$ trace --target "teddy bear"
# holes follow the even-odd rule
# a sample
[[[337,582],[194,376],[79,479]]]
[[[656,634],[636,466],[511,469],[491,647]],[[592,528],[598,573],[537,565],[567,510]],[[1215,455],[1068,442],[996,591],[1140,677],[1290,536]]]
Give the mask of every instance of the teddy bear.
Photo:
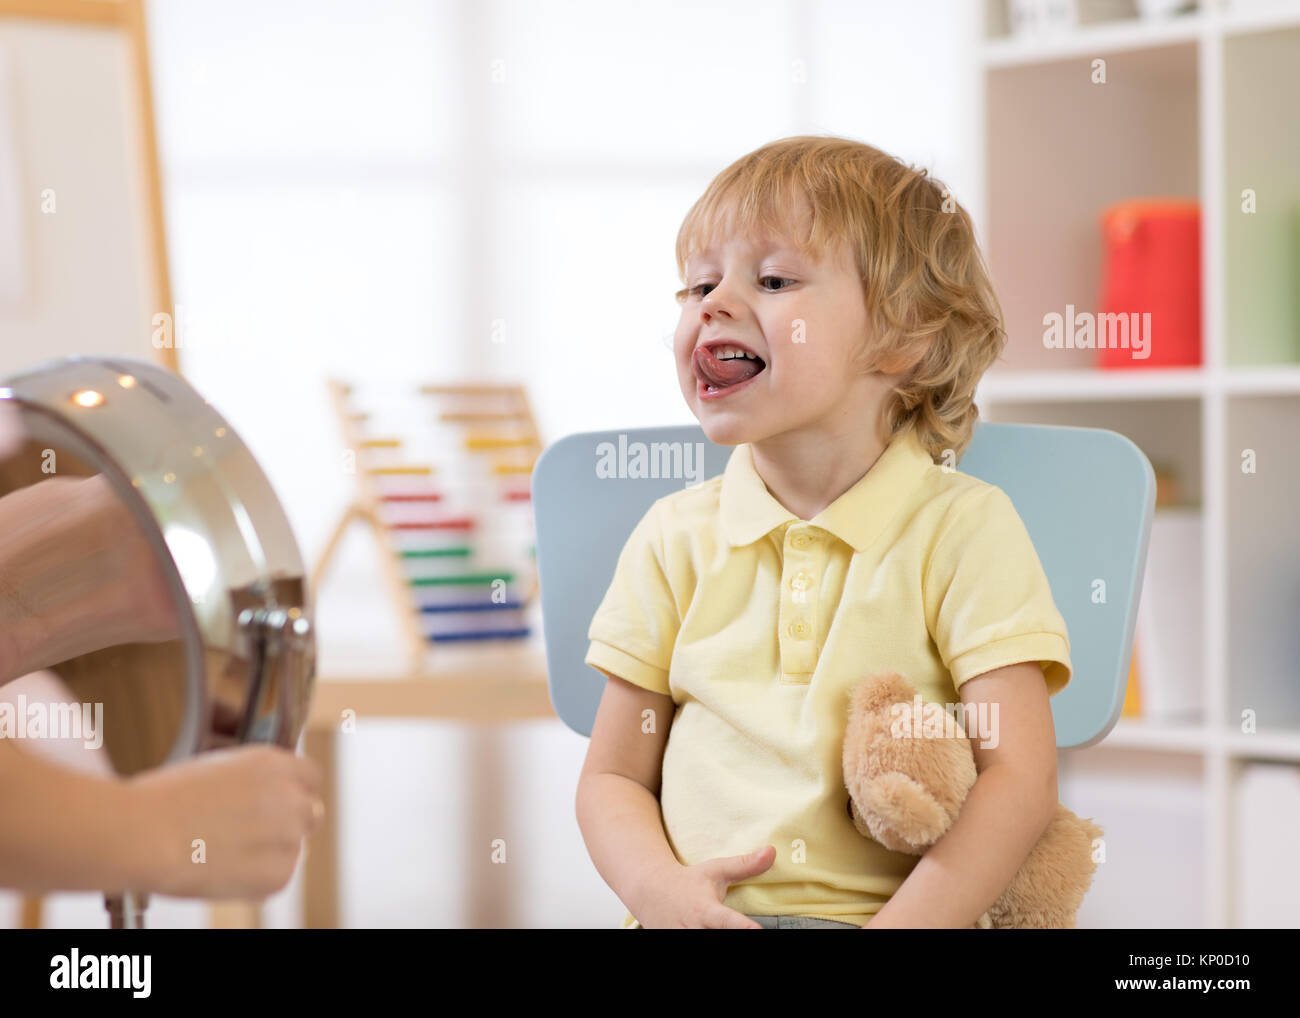
[[[906,677],[888,670],[863,680],[850,693],[848,722],[843,745],[843,776],[849,795],[849,812],[856,830],[891,850],[920,856],[950,828],[977,776],[973,746],[961,724],[948,730],[952,737],[901,737],[890,733],[899,715],[890,709],[896,704],[913,704],[916,692]],[[1053,818],[1012,881],[972,928],[1075,928],[1078,907],[1091,884],[1096,865],[1092,853],[1094,840],[1103,834],[1100,826],[1078,817],[1058,802]]]

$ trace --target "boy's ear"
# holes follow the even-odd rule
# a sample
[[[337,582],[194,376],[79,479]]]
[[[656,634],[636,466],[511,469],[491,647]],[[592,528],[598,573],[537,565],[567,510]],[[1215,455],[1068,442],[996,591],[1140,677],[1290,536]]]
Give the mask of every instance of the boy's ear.
[[[863,369],[865,373],[877,373],[887,375],[904,375],[911,371],[925,355],[923,351],[912,351],[900,350],[886,351],[878,349],[874,333],[869,333],[866,343],[860,354],[859,365],[866,365]]]
[[[902,353],[889,356],[881,356],[876,365],[876,370],[884,374],[900,374],[906,371],[911,365]]]
[[[910,371],[919,361],[920,355],[910,355],[900,352],[880,356],[875,364],[873,370],[886,375],[903,375]]]

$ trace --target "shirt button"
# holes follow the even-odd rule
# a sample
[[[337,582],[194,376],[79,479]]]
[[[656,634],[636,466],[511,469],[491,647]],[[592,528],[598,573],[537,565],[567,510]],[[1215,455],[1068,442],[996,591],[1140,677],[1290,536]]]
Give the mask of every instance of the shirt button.
[[[799,591],[807,590],[811,584],[811,577],[806,571],[801,571],[793,577],[791,581],[791,585],[792,589]]]
[[[797,533],[792,538],[791,542],[793,547],[799,550],[803,550],[809,547],[811,543],[811,539],[809,535],[802,533]]]
[[[789,634],[796,639],[800,639],[804,638],[808,635],[809,629],[808,625],[802,620],[798,620],[789,624],[788,629]]]

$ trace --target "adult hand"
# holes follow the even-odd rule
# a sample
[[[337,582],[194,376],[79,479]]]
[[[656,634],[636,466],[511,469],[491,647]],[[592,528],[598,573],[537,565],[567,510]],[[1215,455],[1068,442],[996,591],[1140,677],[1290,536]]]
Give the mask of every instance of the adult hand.
[[[140,834],[140,890],[182,897],[215,898],[262,898],[284,887],[292,876],[304,839],[317,827],[324,812],[320,799],[321,777],[315,763],[281,747],[258,744],[206,752],[179,764],[143,773],[127,780],[127,807]]]

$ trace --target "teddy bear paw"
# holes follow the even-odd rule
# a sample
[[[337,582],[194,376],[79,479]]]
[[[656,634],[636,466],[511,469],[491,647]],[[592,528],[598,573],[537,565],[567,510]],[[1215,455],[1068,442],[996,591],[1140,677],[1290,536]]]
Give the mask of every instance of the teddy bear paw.
[[[897,772],[888,772],[869,779],[861,788],[858,796],[850,795],[851,813],[855,827],[865,836],[870,837],[892,851],[920,854],[943,835],[952,823],[943,807],[925,787],[908,775]]]

